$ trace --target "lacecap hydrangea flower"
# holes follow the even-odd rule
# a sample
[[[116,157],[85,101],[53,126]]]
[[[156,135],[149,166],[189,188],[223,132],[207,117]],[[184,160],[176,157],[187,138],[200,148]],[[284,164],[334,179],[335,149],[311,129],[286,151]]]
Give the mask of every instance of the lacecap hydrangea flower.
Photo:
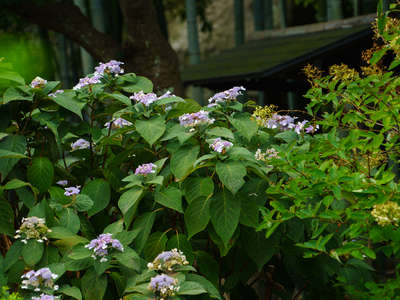
[[[47,80],[44,79],[38,76],[36,77],[32,80],[32,81],[30,85],[33,88],[40,88],[44,87],[45,84],[47,84]]]
[[[57,300],[61,298],[58,296],[51,295],[42,293],[39,297],[33,297],[30,299],[35,300]]]
[[[91,77],[87,77],[89,76],[80,79],[78,84],[73,87],[73,90],[78,90],[91,85],[101,83],[100,78],[102,77],[98,75],[95,75]]]
[[[393,224],[397,226],[400,219],[400,206],[395,202],[391,201],[387,201],[386,203],[374,205],[371,214],[374,218],[378,225],[383,226]]]
[[[267,149],[264,153],[260,150],[262,149],[257,149],[256,153],[255,154],[255,159],[258,160],[262,161],[266,161],[272,158],[277,158],[278,156],[278,152],[273,148],[269,148],[271,149]]]
[[[95,239],[91,240],[89,244],[85,245],[85,248],[88,248],[89,250],[93,250],[92,258],[95,259],[100,258],[100,262],[104,262],[108,261],[107,255],[108,256],[109,255],[109,251],[113,249],[115,249],[122,252],[124,251],[123,245],[118,241],[120,240],[114,239],[112,238],[112,234],[108,233],[104,233],[106,234],[101,234]]]
[[[147,107],[158,100],[165,98],[172,97],[176,96],[174,95],[169,91],[158,97],[155,93],[147,93],[147,94],[142,91],[140,91],[134,94],[129,98],[137,102],[139,102],[146,106]]]
[[[167,297],[176,295],[174,294],[179,291],[178,280],[172,277],[165,274],[161,274],[151,278],[151,280],[149,284],[149,290],[153,291],[156,295],[160,296],[160,300],[165,300]]]
[[[208,100],[209,104],[209,106],[213,106],[216,104],[232,100],[235,100],[238,96],[242,94],[242,90],[243,91],[247,90],[242,86],[238,87],[234,87],[228,90],[221,92],[218,93],[213,96]]]
[[[233,143],[229,142],[230,141],[223,140],[220,138],[216,138],[210,146],[210,148],[219,153],[225,154],[226,150],[233,146]]]
[[[21,288],[24,289],[31,289],[36,292],[50,290],[56,291],[59,287],[54,284],[54,280],[59,276],[53,273],[49,268],[45,267],[40,269],[36,271],[32,270],[22,275],[21,278],[23,278]]]
[[[193,113],[188,113],[183,115],[179,117],[180,125],[186,127],[193,127],[201,125],[206,125],[214,123],[215,119],[213,119],[209,117],[209,113],[208,111],[200,110],[199,112]]]
[[[45,219],[40,218],[33,216],[33,217],[22,218],[22,223],[19,229],[17,231],[16,229],[16,234],[13,238],[20,239],[22,240],[20,241],[26,244],[28,239],[34,239],[38,242],[42,242],[47,240],[46,234],[52,231],[46,227],[45,223]]]
[[[281,131],[294,130],[297,134],[301,134],[304,130],[306,133],[310,133],[314,132],[319,129],[319,125],[313,126],[306,120],[296,123],[295,121],[298,117],[292,117],[288,115],[282,115],[275,113],[268,119],[260,119],[257,115],[256,118],[258,124],[267,128],[274,129],[278,129]]]
[[[51,93],[47,96],[51,97],[55,97],[59,94],[65,93],[64,92],[64,90],[60,89],[58,90],[57,90],[53,93]]]
[[[169,251],[165,251],[159,254],[153,261],[153,262],[147,264],[147,267],[151,270],[161,270],[167,272],[171,272],[175,266],[183,265],[187,265],[190,263],[186,260],[186,256],[182,252],[175,248]]]
[[[57,185],[64,186],[68,185],[68,181],[66,180],[60,180],[56,182]]]
[[[114,120],[106,123],[105,122],[104,126],[109,129],[111,125],[112,130],[113,129],[122,128],[126,126],[129,126],[134,125],[131,122],[126,120],[122,118],[118,118]]]
[[[64,188],[65,192],[64,193],[65,196],[71,196],[76,195],[80,193],[80,190],[81,186],[74,186],[76,187],[71,186],[73,187],[68,187]]]
[[[82,139],[79,139],[73,143],[71,143],[71,147],[72,151],[79,149],[86,149],[90,147],[90,143],[86,140],[81,138]]]
[[[122,74],[124,73],[124,69],[120,67],[125,63],[119,61],[113,60],[108,61],[110,62],[104,63],[100,63],[99,66],[95,67],[95,75],[99,76],[103,76],[105,74],[113,74],[117,76],[117,75]]]
[[[138,166],[135,171],[135,175],[141,175],[145,176],[152,173],[155,173],[156,171],[157,166],[155,164],[151,163],[146,163],[148,164],[143,164]]]

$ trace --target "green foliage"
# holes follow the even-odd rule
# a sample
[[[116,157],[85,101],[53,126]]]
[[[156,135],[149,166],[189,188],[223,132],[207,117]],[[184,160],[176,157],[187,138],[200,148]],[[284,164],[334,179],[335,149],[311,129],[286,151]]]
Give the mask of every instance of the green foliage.
[[[165,271],[181,287],[171,299],[202,298],[220,299],[223,294],[242,299],[261,297],[268,292],[282,299],[302,298],[307,299],[341,299],[345,297],[394,297],[398,292],[397,277],[400,235],[397,228],[400,214],[398,182],[400,105],[398,94],[400,82],[395,73],[382,70],[381,59],[372,57],[372,64],[361,75],[345,66],[333,66],[328,76],[318,77],[310,73],[312,85],[306,96],[310,101],[307,110],[314,129],[319,125],[320,130],[307,133],[297,124],[280,131],[278,121],[248,114],[253,104],[228,100],[211,107],[201,107],[192,101],[173,96],[159,99],[148,105],[129,99],[130,93],[140,91],[151,92],[153,86],[147,79],[131,74],[115,76],[104,74],[99,83],[51,96],[58,84],[51,81],[35,88],[28,86],[14,74],[8,85],[2,92],[0,147],[0,207],[0,231],[11,244],[0,264],[0,282],[18,287],[25,271],[48,267],[58,275],[59,295],[76,299],[147,299],[155,296],[148,283],[161,271],[147,266],[160,252],[176,248],[184,252],[189,262]],[[84,246],[102,233],[109,233],[122,244],[124,251],[112,250],[104,261],[92,258],[93,252]],[[28,230],[15,232],[27,216],[46,219],[38,236],[28,237]],[[178,117],[202,110],[213,120],[196,126],[181,126]],[[232,144],[216,151],[216,138],[224,139]],[[386,47],[397,46],[385,32],[381,31]],[[67,180],[67,187],[74,187],[72,195],[65,194],[60,181]],[[126,122],[122,126],[116,118],[123,118]],[[382,15],[378,22],[389,22]],[[394,274],[390,280],[384,274]]]

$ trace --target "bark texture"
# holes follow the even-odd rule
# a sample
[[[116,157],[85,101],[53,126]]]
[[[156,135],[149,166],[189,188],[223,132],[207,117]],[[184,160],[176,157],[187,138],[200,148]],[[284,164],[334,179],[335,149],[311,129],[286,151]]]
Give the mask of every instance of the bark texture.
[[[122,44],[117,43],[112,37],[95,29],[88,18],[84,15],[78,7],[68,2],[50,2],[39,5],[30,0],[6,7],[30,22],[50,30],[63,34],[85,49],[97,60],[103,62],[113,59],[118,59],[124,61],[126,70],[147,77],[153,81],[155,87],[161,89],[173,87],[176,95],[183,95],[183,90],[179,74],[179,67],[177,55],[163,35],[158,25],[156,12],[152,1],[146,0],[119,0],[124,19],[125,27],[124,35]]]

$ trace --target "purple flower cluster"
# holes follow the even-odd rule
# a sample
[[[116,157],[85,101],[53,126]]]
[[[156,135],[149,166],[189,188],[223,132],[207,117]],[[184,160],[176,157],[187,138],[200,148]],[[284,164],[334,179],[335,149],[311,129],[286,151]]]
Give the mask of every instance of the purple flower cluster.
[[[155,164],[151,163],[146,163],[148,164],[143,164],[138,166],[135,171],[135,175],[141,175],[145,176],[151,173],[155,173],[156,171],[157,166]]]
[[[82,139],[79,139],[73,143],[71,143],[72,152],[73,151],[79,149],[86,149],[90,147],[90,143],[86,140],[81,138]]]
[[[220,138],[216,138],[210,146],[213,150],[219,153],[223,153],[223,155],[226,151],[228,149],[234,145],[230,142],[225,140],[223,140]]]
[[[65,93],[64,92],[64,90],[60,89],[57,90],[53,93],[51,93],[47,96],[51,97],[55,97],[59,94]]]
[[[36,293],[44,289],[50,289],[56,291],[59,287],[54,284],[54,280],[59,276],[53,273],[49,268],[45,267],[35,271],[32,270],[22,275],[21,278],[23,278],[21,288],[24,289],[33,289]]]
[[[161,299],[167,298],[167,297],[175,295],[175,292],[179,291],[178,280],[172,277],[165,274],[161,274],[151,278],[151,280],[148,288],[158,295],[160,295]]]
[[[32,297],[32,300],[55,300],[60,298],[58,296],[50,295],[42,293],[39,297]]]
[[[122,128],[126,126],[129,126],[133,125],[132,123],[122,118],[118,118],[110,122],[105,123],[104,126],[109,129],[111,125],[112,130],[113,129]]]
[[[155,93],[148,93],[146,94],[142,91],[140,91],[136,93],[129,98],[131,99],[141,103],[146,106],[148,106],[159,99]]]
[[[165,98],[172,97],[176,96],[169,91],[158,97],[155,93],[147,93],[147,94],[142,91],[140,91],[136,93],[129,98],[137,102],[139,102],[148,107],[149,106],[156,101]]]
[[[216,120],[208,117],[209,113],[208,111],[200,110],[199,112],[193,113],[188,113],[183,115],[179,117],[180,125],[186,127],[195,127],[195,126],[211,124]]]
[[[296,117],[292,117],[288,115],[280,115],[276,113],[271,116],[273,117],[263,121],[263,125],[268,128],[272,129],[276,129],[276,128],[282,131],[291,130],[293,129],[297,134],[300,134],[303,130],[307,133],[311,133],[319,129],[319,125],[314,126],[310,125],[307,128],[306,126],[309,122],[306,120],[299,122],[295,123],[295,119],[297,119]]]
[[[72,187],[74,186],[70,187],[64,188],[65,190],[64,195],[67,196],[71,196],[76,195],[80,193],[80,190],[81,186]]]
[[[175,248],[169,251],[165,251],[161,253],[154,259],[152,263],[148,263],[147,266],[150,270],[162,270],[166,272],[171,272],[175,266],[180,265],[186,265],[190,263],[186,260],[186,256],[182,253],[184,252],[178,250],[178,249]]]
[[[66,186],[68,183],[68,181],[66,180],[60,180],[56,182],[56,184],[62,186]]]
[[[234,87],[228,90],[221,92],[218,93],[213,96],[208,100],[209,104],[209,106],[213,106],[219,103],[231,100],[235,100],[238,96],[242,94],[242,90],[243,91],[247,90],[242,86],[240,87]]]
[[[87,77],[89,76],[80,79],[78,84],[73,87],[73,90],[78,90],[90,85],[101,83],[100,78],[102,77],[98,75],[95,75],[91,77]]]
[[[99,76],[103,76],[105,74],[112,74],[117,75],[122,74],[124,73],[124,69],[121,68],[121,64],[122,65],[125,63],[114,60],[110,60],[109,62],[105,63],[100,63],[99,66],[95,67],[95,75]]]
[[[36,77],[32,80],[32,81],[30,85],[33,88],[42,88],[46,83],[47,85],[47,80],[44,79],[38,76]]]
[[[94,254],[93,253],[92,258],[97,259],[95,258],[100,258],[100,262],[105,262],[108,260],[106,256],[109,254],[108,250],[112,249],[116,249],[122,252],[125,250],[119,240],[115,239],[112,238],[112,234],[108,233],[104,233],[106,234],[101,234],[95,239],[91,240],[89,244],[85,245],[85,248],[87,248],[90,250],[94,249],[93,250]]]
[[[19,229],[17,230],[16,231],[16,235],[13,237],[17,239],[21,238],[21,242],[27,244],[27,240],[31,239],[35,239],[36,241],[41,243],[46,240],[47,240],[46,234],[51,231],[45,224],[45,219],[40,218],[33,216],[32,217],[22,218],[22,223]]]
[[[257,160],[266,161],[273,158],[278,158],[278,152],[273,148],[269,148],[271,149],[267,149],[264,153],[260,150],[262,149],[257,149],[256,153],[255,154],[255,159]]]

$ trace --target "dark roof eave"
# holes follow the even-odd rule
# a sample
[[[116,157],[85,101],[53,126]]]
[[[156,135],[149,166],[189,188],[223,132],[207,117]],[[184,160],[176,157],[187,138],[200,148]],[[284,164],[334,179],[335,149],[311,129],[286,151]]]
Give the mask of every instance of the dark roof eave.
[[[184,85],[208,86],[222,84],[230,82],[234,82],[243,81],[245,78],[249,80],[256,78],[262,78],[264,79],[284,70],[297,65],[308,60],[314,59],[323,54],[330,51],[334,50],[347,44],[355,40],[360,39],[366,37],[371,34],[371,30],[372,29],[368,28],[353,34],[310,52],[290,60],[284,63],[279,64],[271,68],[261,72],[257,72],[230,76],[212,78],[193,80],[188,80],[184,82]]]

